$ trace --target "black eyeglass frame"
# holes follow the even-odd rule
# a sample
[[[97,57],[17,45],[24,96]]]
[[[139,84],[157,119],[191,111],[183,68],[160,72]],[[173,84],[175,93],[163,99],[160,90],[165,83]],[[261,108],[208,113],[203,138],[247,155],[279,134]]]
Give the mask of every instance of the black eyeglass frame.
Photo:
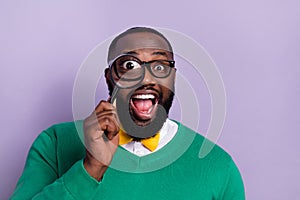
[[[171,73],[172,69],[176,68],[175,67],[175,61],[173,60],[165,60],[161,59],[148,61],[149,62],[143,61],[142,61],[138,58],[137,57],[130,54],[122,54],[120,55],[111,61],[109,63],[110,75],[111,79],[115,84],[116,85],[121,88],[131,88],[136,86],[137,85],[144,79],[145,75],[145,69],[146,67],[151,74],[153,76],[156,78],[164,78],[168,77]],[[143,70],[140,77],[132,79],[124,78],[120,77],[116,68],[115,62],[122,57],[126,57],[124,56],[129,56],[133,58],[139,63]],[[151,67],[149,66],[154,62],[168,62],[170,65],[170,69],[168,73],[164,76],[160,77],[155,75],[152,71]],[[119,84],[117,84],[118,80],[117,82],[113,77],[113,67],[114,69],[114,73],[120,80],[125,81],[131,82],[140,80],[137,83],[131,86],[122,86]]]

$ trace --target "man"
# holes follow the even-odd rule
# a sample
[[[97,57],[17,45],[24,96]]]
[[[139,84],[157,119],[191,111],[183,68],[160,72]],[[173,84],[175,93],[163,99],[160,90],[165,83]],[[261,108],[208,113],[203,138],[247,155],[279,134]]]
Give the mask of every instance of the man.
[[[173,101],[176,70],[172,47],[169,42],[162,34],[151,28],[138,27],[129,29],[118,36],[111,43],[108,54],[108,62],[109,66],[105,71],[105,75],[110,97],[107,101],[102,100],[98,105],[93,113],[81,123],[84,134],[85,145],[83,145],[77,133],[74,123],[57,124],[42,132],[31,147],[24,170],[11,199],[229,199],[244,199],[244,193],[243,184],[237,168],[229,155],[217,146],[204,158],[199,159],[198,152],[204,138],[178,122],[168,119],[168,113]],[[192,142],[182,154],[178,154],[178,149],[192,137]]]

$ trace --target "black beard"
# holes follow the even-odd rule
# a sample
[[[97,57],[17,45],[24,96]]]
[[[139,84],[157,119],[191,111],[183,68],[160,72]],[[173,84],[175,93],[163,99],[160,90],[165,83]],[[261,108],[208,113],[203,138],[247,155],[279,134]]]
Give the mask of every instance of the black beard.
[[[173,102],[174,96],[174,92],[175,92],[173,87],[173,91],[169,90],[170,92],[170,94],[166,101],[163,103],[162,104],[162,105],[164,108],[167,114],[168,117],[169,112]]]
[[[140,126],[135,123],[133,119],[132,113],[130,111],[129,105],[131,95],[128,95],[128,98],[124,101],[121,97],[117,98],[116,99],[116,107],[119,119],[122,126],[122,127],[127,134],[135,138],[139,139],[148,138],[154,136],[162,127],[167,118],[174,99],[174,92],[170,90],[170,94],[169,96],[165,102],[160,101],[159,99],[157,110],[154,118],[147,124],[143,126]]]

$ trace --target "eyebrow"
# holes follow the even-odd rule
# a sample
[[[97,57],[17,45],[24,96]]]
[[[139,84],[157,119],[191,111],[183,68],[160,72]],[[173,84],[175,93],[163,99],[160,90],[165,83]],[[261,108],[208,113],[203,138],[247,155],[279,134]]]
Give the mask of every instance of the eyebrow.
[[[167,57],[167,53],[163,51],[155,51],[157,52],[153,52],[152,55],[162,55]]]
[[[159,55],[166,56],[167,58],[168,54],[166,52],[162,51],[156,51],[151,54],[153,55]],[[127,51],[129,52],[125,52],[125,54],[136,55],[138,55],[138,53],[134,51]]]
[[[134,51],[130,51],[126,52],[123,53],[127,54],[134,55],[139,55]]]

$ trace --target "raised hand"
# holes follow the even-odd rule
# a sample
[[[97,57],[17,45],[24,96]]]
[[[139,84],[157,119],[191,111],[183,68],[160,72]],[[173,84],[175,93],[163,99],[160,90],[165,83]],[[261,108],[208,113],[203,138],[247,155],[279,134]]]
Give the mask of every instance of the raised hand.
[[[107,168],[110,163],[117,148],[119,140],[118,134],[119,130],[119,123],[115,107],[107,101],[101,101],[97,106],[94,112],[88,117],[84,121],[84,129],[86,152],[86,156],[84,160],[84,166],[89,174],[93,177],[99,181],[102,177]]]

